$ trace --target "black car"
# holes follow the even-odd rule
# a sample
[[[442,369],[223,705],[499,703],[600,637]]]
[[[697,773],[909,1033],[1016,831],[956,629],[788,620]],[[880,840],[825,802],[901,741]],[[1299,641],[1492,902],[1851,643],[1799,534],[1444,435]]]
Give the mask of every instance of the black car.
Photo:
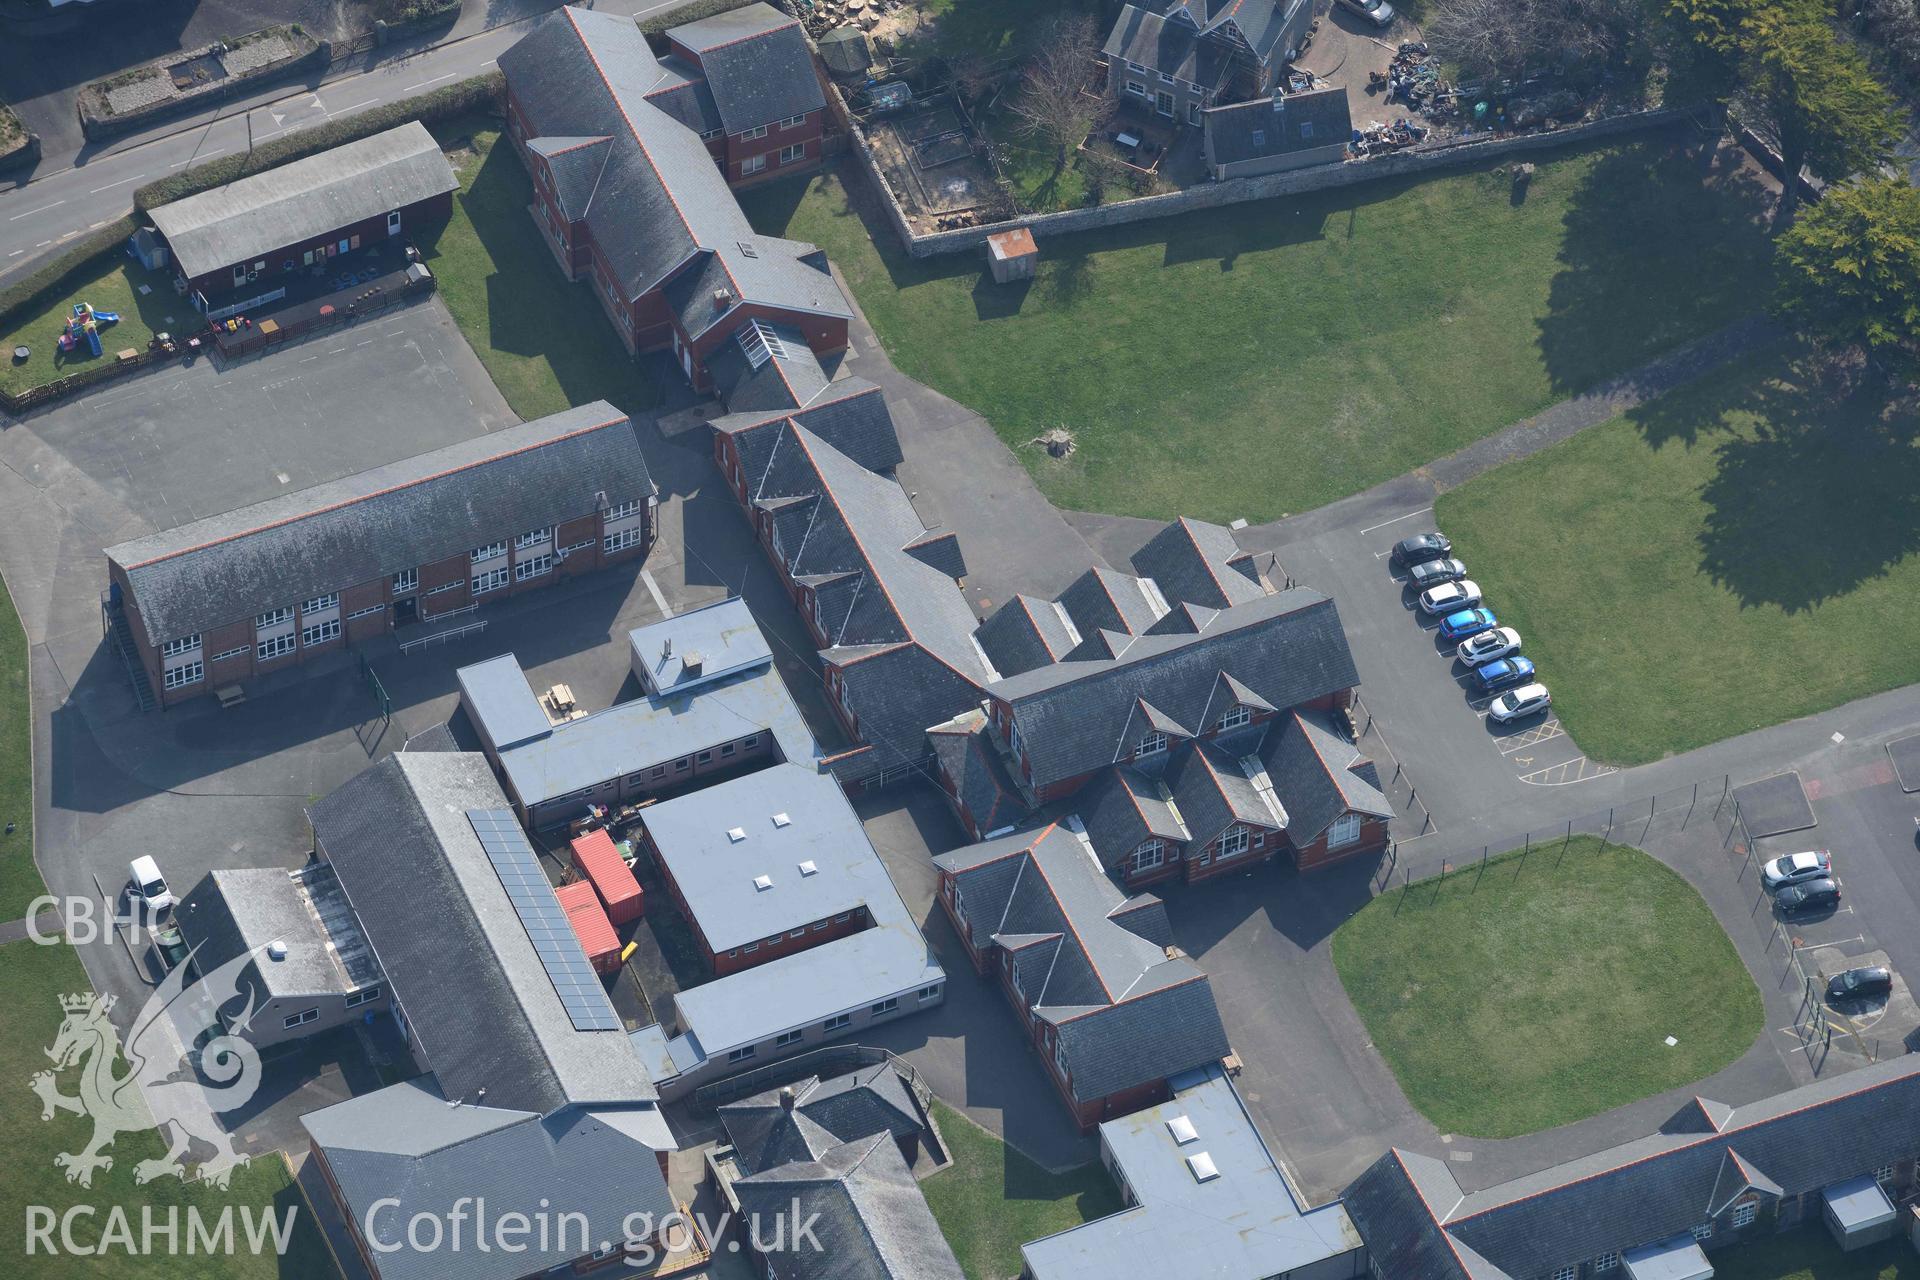
[[[1888,968],[1881,966],[1863,966],[1844,971],[1830,979],[1826,990],[1827,1000],[1835,1003],[1890,996],[1893,976]]]
[[[1448,556],[1451,551],[1451,543],[1445,536],[1437,532],[1429,532],[1405,538],[1394,546],[1391,559],[1394,564],[1410,567],[1414,565]]]
[[[1412,566],[1409,571],[1409,582],[1414,589],[1422,592],[1434,586],[1463,579],[1466,575],[1466,566],[1460,560],[1443,558],[1423,562]]]
[[[1807,911],[1836,908],[1841,900],[1840,886],[1830,878],[1818,878],[1782,888],[1776,896],[1775,902],[1780,913],[1789,915]]]

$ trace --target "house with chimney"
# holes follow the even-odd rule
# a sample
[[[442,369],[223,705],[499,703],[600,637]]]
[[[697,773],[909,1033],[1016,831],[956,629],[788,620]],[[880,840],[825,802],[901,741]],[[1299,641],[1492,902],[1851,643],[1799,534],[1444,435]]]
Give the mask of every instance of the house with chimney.
[[[1163,0],[1156,4],[1123,4],[1102,49],[1107,66],[1107,94],[1120,102],[1183,125],[1200,127],[1207,108],[1271,94],[1281,85],[1286,65],[1297,56],[1314,17],[1312,0]]]

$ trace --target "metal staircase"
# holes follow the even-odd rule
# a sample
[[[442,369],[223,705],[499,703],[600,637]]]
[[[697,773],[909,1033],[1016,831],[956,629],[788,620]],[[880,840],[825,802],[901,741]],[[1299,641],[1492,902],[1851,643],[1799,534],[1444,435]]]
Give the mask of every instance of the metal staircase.
[[[138,659],[138,652],[130,626],[123,609],[109,596],[104,596],[101,603],[104,628],[110,636],[128,674],[141,711],[153,711],[158,704],[147,673]]]

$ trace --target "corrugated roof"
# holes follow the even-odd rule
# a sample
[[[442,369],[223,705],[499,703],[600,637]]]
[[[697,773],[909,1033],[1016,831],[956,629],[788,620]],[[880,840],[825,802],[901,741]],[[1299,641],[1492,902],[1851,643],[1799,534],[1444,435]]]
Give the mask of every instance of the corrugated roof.
[[[165,237],[183,275],[194,278],[257,259],[288,246],[322,238],[339,229],[457,189],[459,181],[431,135],[419,121],[411,122],[150,210],[146,214]]]

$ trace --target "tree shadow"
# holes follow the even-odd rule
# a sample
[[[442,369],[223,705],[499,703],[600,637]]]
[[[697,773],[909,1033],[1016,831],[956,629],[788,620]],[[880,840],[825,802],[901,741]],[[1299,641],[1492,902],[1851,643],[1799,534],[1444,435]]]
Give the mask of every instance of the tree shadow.
[[[1002,283],[995,280],[990,271],[982,271],[972,292],[977,319],[984,321],[1006,318],[1018,314],[1033,286],[1033,279],[1019,279]]]
[[[1551,283],[1547,314],[1539,321],[1537,343],[1554,390],[1573,395],[1679,344],[1763,308],[1770,286],[1771,248],[1763,221],[1769,204],[1764,187],[1738,164],[1738,152],[1718,158],[1707,175],[1676,141],[1666,137],[1607,151],[1586,171],[1568,202],[1558,270]]]
[[[1702,572],[1738,598],[1743,607],[1777,607],[1789,613],[1805,612],[1887,574],[1894,565],[1920,549],[1920,419],[1909,409],[1890,410],[1876,398],[1862,394],[1835,401],[1802,367],[1731,396],[1726,411],[1752,415],[1753,425],[1716,446],[1717,470],[1701,492],[1711,511],[1698,538]]]

